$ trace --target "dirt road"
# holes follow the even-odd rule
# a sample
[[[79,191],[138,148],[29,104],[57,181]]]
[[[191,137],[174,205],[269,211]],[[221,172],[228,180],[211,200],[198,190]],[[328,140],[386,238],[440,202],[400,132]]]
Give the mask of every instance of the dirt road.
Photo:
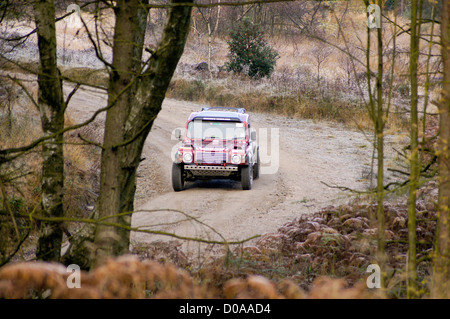
[[[164,231],[182,236],[199,237],[212,240],[240,240],[259,234],[275,232],[279,226],[304,214],[312,213],[326,206],[346,202],[349,195],[323,184],[344,186],[361,190],[367,188],[369,181],[366,176],[370,171],[372,152],[372,145],[362,133],[345,129],[335,124],[320,123],[262,114],[251,114],[253,127],[259,132],[260,145],[262,157],[262,173],[250,191],[243,191],[239,182],[223,181],[198,182],[187,184],[185,190],[176,193],[172,190],[170,177],[172,161],[171,153],[179,142],[173,138],[172,131],[177,128],[183,128],[190,112],[199,110],[202,106],[192,103],[166,99],[144,147],[141,165],[138,171],[137,191],[135,209],[139,212],[133,213],[132,226],[147,229]],[[73,97],[69,110],[71,117],[80,121],[86,118],[95,110],[106,104],[106,98],[102,93],[82,90]],[[173,238],[134,232],[132,236],[132,242],[152,242],[158,240],[173,240]],[[391,162],[391,147],[395,138],[387,136],[387,167]],[[186,216],[175,212],[165,211],[166,208],[180,210],[195,218],[187,221]],[[279,130],[279,146],[273,150],[268,149],[276,141],[274,133]],[[269,144],[261,140],[266,131]],[[157,210],[161,212],[147,212],[143,210]]]

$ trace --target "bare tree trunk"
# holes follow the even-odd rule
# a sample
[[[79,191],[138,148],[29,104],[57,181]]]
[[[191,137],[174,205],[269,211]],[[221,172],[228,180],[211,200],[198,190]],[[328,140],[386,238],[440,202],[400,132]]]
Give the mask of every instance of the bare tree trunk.
[[[434,263],[433,282],[431,294],[433,298],[450,298],[450,216],[449,212],[450,208],[450,149],[449,145],[450,137],[450,25],[449,21],[450,17],[450,0],[444,0],[442,8],[441,29],[441,35],[442,47],[441,47],[444,70],[442,93],[443,93],[439,106],[440,125],[438,151],[437,153],[439,160],[439,196],[437,236]]]
[[[207,23],[208,31],[208,70],[210,74],[210,77],[212,77],[211,65],[212,47],[212,34],[213,32],[211,27],[211,23],[209,22]]]
[[[216,21],[214,29],[214,32],[218,33],[220,17],[221,8],[220,4],[217,9],[217,14]],[[217,3],[221,4],[221,0],[218,0]]]
[[[201,9],[200,11],[199,9],[200,14],[202,17],[207,26],[208,34],[208,70],[210,74],[210,77],[212,77],[211,60],[212,62],[212,50],[213,34],[218,30],[220,15],[221,8],[219,4],[217,9],[217,13],[216,20],[214,26],[213,25],[213,15],[214,7],[208,8],[206,10],[206,16]],[[216,2],[220,4],[220,1],[220,0]],[[212,2],[209,3],[212,4]]]
[[[127,176],[128,170],[122,170],[122,161],[125,149],[114,147],[125,141],[124,128],[130,109],[130,103],[133,97],[130,85],[140,73],[142,56],[143,44],[147,14],[147,10],[139,5],[139,0],[128,1],[118,1],[114,9],[116,17],[112,67],[108,90],[108,103],[113,105],[106,115],[104,141],[101,162],[101,177],[100,194],[97,204],[98,218],[106,217],[124,212],[121,208],[123,178],[129,178],[131,183],[135,183],[133,176]],[[129,244],[128,240],[123,241],[119,235],[119,230],[111,226],[97,226],[95,236],[95,242],[98,246],[97,256],[112,256],[127,252]],[[107,221],[125,225],[129,224],[130,216],[117,216]]]
[[[383,72],[383,50],[382,25],[377,30],[377,46],[378,70],[376,82],[377,96],[377,100],[375,126],[375,130],[377,145],[377,206],[378,242],[377,259],[380,264],[379,265],[382,271],[381,280],[381,286],[385,288],[385,276],[386,278],[385,269],[386,260],[385,251],[385,226],[384,203],[384,134],[385,116],[383,108],[383,90],[382,86]],[[381,7],[381,0],[377,0],[377,4]]]
[[[411,93],[411,102],[410,145],[411,149],[410,160],[410,183],[409,192],[408,215],[408,240],[409,246],[408,250],[407,273],[407,298],[417,298],[417,281],[416,258],[416,195],[420,173],[420,167],[418,149],[418,88],[417,75],[419,43],[419,37],[417,25],[417,18],[418,0],[413,0],[411,4],[411,28],[410,51],[410,71]]]
[[[57,66],[54,0],[42,0],[35,2],[34,6],[40,59],[40,66],[38,79],[39,87],[38,103],[40,111],[43,133],[45,137],[64,129],[64,113],[66,108],[62,88],[62,80]],[[60,217],[64,215],[63,204],[64,165],[63,148],[63,135],[59,134],[42,145],[43,164],[42,169],[42,214],[46,217]],[[63,232],[60,223],[50,222],[41,222],[37,252],[37,259],[58,261],[60,258],[61,245]]]
[[[120,224],[120,228],[108,226],[97,226],[95,233],[96,256],[92,262],[94,266],[103,262],[106,257],[127,253],[129,246],[130,228],[136,184],[136,171],[140,161],[143,146],[154,120],[159,112],[174,71],[183,51],[189,30],[191,6],[178,6],[171,9],[163,35],[157,49],[153,52],[146,68],[141,71],[141,62],[147,11],[143,9],[138,0],[125,2],[119,0],[115,10],[116,14],[115,41],[114,41],[112,70],[109,86],[109,101],[116,100],[115,105],[108,111],[105,126],[104,147],[102,159],[101,186],[97,209],[99,218],[108,218],[108,221]],[[171,2],[193,2],[182,0],[175,0]],[[126,92],[117,97],[118,92]]]
[[[385,116],[383,106],[383,89],[382,85],[383,73],[383,48],[382,25],[377,30],[377,64],[376,93],[377,97],[375,100],[372,92],[371,83],[372,73],[370,65],[371,35],[371,29],[367,27],[367,45],[365,54],[366,56],[366,75],[368,87],[369,105],[369,113],[374,125],[374,141],[377,154],[377,183],[376,192],[377,212],[376,216],[377,224],[377,243],[376,260],[381,270],[381,275],[380,280],[381,288],[385,288],[386,268],[385,239],[385,226],[384,203],[385,190],[384,189],[384,134]],[[364,0],[366,7],[370,4],[368,0]],[[377,0],[377,5],[381,6],[381,0]]]

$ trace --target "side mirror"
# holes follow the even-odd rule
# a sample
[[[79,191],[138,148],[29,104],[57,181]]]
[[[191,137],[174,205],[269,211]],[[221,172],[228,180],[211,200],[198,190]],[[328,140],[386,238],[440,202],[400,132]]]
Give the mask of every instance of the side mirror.
[[[252,141],[256,141],[257,137],[256,135],[256,131],[252,131],[250,136],[251,140]]]
[[[175,128],[175,138],[179,140],[182,140],[182,136],[181,131],[178,127],[176,130]]]

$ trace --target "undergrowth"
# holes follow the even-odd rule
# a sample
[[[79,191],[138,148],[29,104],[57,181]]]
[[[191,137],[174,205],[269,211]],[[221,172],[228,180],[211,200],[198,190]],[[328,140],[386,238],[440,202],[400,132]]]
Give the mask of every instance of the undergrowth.
[[[407,204],[405,200],[385,204],[386,222],[387,290],[369,289],[366,283],[368,265],[376,263],[373,256],[376,246],[376,231],[374,217],[377,207],[360,199],[350,204],[339,206],[331,206],[307,217],[303,217],[285,224],[275,233],[263,235],[253,246],[239,247],[221,256],[211,258],[200,268],[193,269],[173,241],[165,250],[160,247],[142,246],[133,254],[109,259],[106,263],[88,272],[81,271],[81,289],[69,289],[66,283],[70,274],[62,264],[38,262],[28,262],[12,263],[0,268],[0,298],[201,298],[283,298],[294,299],[315,298],[404,298],[406,293],[405,278],[406,255],[408,245]],[[430,181],[418,191],[417,209],[418,269],[420,295],[424,298],[428,297],[432,265],[431,261],[436,223],[436,184]]]
[[[315,281],[322,277],[339,278],[344,281],[347,288],[359,285],[366,285],[367,269],[370,264],[377,264],[374,258],[377,246],[377,231],[375,218],[377,207],[360,199],[350,204],[335,207],[331,206],[311,215],[301,217],[280,227],[277,232],[263,235],[255,245],[236,249],[224,259],[217,259],[195,274],[202,280],[216,283],[223,283],[232,278],[245,278],[249,275],[261,275],[275,282],[279,282],[288,279],[307,292],[313,289]],[[390,298],[404,298],[406,294],[406,275],[405,271],[408,246],[408,208],[406,199],[393,203],[386,203],[384,207],[386,219],[386,229],[387,283],[386,296]],[[418,191],[417,212],[417,251],[419,287],[419,294],[426,297],[429,293],[432,266],[431,259],[435,234],[437,214],[436,209],[437,195],[435,182],[429,182]]]
[[[0,202],[0,234],[0,265],[10,260],[12,255],[28,260],[33,259],[36,245],[38,224],[17,217],[13,222],[9,213],[26,214],[39,214],[41,209],[41,172],[42,164],[41,149],[39,145],[14,159],[0,165],[0,179],[1,183]],[[89,207],[93,206],[98,195],[100,166],[100,150],[92,145],[79,145],[84,143],[79,137],[79,133],[86,140],[98,142],[100,126],[96,122],[77,130],[70,131],[65,134],[64,156],[65,161],[64,208],[67,217],[86,217],[90,211]],[[11,87],[14,93],[8,108],[0,108],[0,150],[24,146],[41,137],[42,132],[39,114],[23,91],[17,87]],[[8,96],[0,89],[0,106],[5,106],[4,102],[8,100]],[[27,83],[29,92],[36,98],[37,92],[37,87]],[[67,126],[74,124],[67,113],[65,124]],[[19,243],[22,245],[19,251],[14,252]],[[7,82],[3,82],[3,87],[7,86]]]
[[[141,261],[135,256],[123,256],[118,258],[109,260],[103,265],[90,272],[80,272],[80,288],[74,289],[68,288],[67,282],[71,274],[62,264],[39,262],[26,262],[6,265],[0,269],[0,298],[81,298],[85,299],[98,298],[162,298],[166,299],[187,298],[205,299],[218,298],[260,298],[276,299],[287,298],[292,299],[315,298],[359,298],[380,297],[380,295],[369,292],[361,285],[348,288],[343,280],[324,277],[316,280],[311,291],[307,293],[289,279],[276,283],[260,275],[250,275],[245,278],[234,278],[226,281],[222,287],[199,282],[186,271],[169,264],[163,264],[150,260]]]
[[[373,129],[373,124],[366,106],[357,98],[341,97],[336,86],[330,86],[325,89],[318,89],[313,86],[306,88],[297,88],[292,91],[281,89],[282,85],[272,84],[273,80],[262,79],[258,80],[252,79],[239,79],[243,76],[229,76],[225,81],[210,79],[189,79],[177,78],[172,80],[167,93],[167,97],[188,101],[203,103],[215,106],[223,106],[245,108],[249,111],[274,114],[302,119],[308,119],[318,121],[329,121],[343,124],[349,127],[364,129]],[[388,118],[386,128],[391,131],[402,132],[407,129],[407,121],[401,113],[391,113]]]

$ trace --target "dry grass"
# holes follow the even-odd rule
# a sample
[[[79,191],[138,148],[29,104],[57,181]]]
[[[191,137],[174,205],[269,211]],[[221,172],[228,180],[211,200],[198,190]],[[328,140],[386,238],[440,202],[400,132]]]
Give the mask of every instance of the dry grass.
[[[90,272],[81,272],[81,287],[76,289],[68,288],[66,282],[70,274],[63,265],[43,262],[31,262],[11,264],[0,268],[0,298],[16,299],[21,298],[53,298],[58,299],[81,298],[85,299],[98,298],[153,298],[157,299],[200,298],[266,299],[345,298],[368,298],[372,296],[361,284],[349,289],[343,280],[327,278],[320,278],[314,283],[313,288],[309,294],[304,291],[291,281],[285,280],[277,284],[262,276],[251,275],[241,279],[231,279],[220,289],[196,282],[186,271],[169,264],[164,265],[150,260],[140,261],[134,256],[123,256],[109,261]]]
[[[279,80],[273,79],[256,81],[239,77],[229,76],[226,81],[204,80],[188,80],[180,78],[172,80],[166,97],[203,103],[218,106],[243,107],[250,111],[276,114],[285,116],[318,121],[330,121],[340,123],[352,128],[373,129],[373,123],[365,105],[358,100],[347,98],[342,98],[338,90],[338,84],[327,85],[326,89],[305,86],[293,88],[289,93],[289,88],[281,83],[273,83]],[[404,131],[407,127],[407,121],[401,113],[394,113],[389,116],[386,128],[393,132]]]
[[[36,110],[31,104],[21,89],[9,80],[4,79],[0,89],[0,149],[16,148],[27,145],[41,136],[40,121]],[[41,159],[39,155],[39,150],[36,149],[26,153],[14,161],[4,163],[0,168],[0,174],[9,196],[11,200],[18,200],[27,206],[33,206],[36,202],[37,189],[39,186],[40,178],[39,171],[34,168],[41,166]],[[31,85],[30,92],[35,95],[36,86]]]
[[[242,247],[225,256],[204,261],[201,267],[195,270],[181,252],[174,252],[174,246],[162,247],[141,247],[137,254],[109,260],[106,264],[89,272],[81,272],[82,289],[67,289],[66,282],[68,274],[62,265],[43,263],[13,263],[0,268],[0,298],[204,298],[287,298],[291,299],[306,298],[403,298],[405,294],[405,267],[408,237],[407,222],[407,200],[385,205],[388,266],[388,295],[381,295],[379,291],[372,291],[366,288],[367,266],[372,263],[376,244],[376,230],[373,219],[376,207],[358,201],[351,205],[327,208],[315,214],[295,220],[282,226],[277,233],[264,235],[254,246]],[[423,297],[427,297],[431,264],[431,255],[436,224],[436,184],[430,183],[419,189],[417,205],[417,225],[420,292]],[[166,262],[162,264],[148,258],[154,258]],[[174,266],[168,260],[175,262],[179,266]],[[183,269],[191,269],[190,273]]]
[[[86,205],[92,205],[93,195],[98,189],[98,183],[100,152],[94,145],[76,145],[84,142],[77,137],[80,133],[86,140],[98,141],[98,124],[94,123],[89,126],[65,134],[65,144],[64,148],[66,169],[65,184],[66,210],[79,213],[84,210]],[[7,110],[3,109],[3,114],[0,118],[0,137],[0,148],[5,149],[13,147],[25,146],[42,136],[39,116],[36,110],[20,88],[13,86],[17,98],[11,103],[11,122]],[[25,174],[24,178],[17,179],[7,185],[10,192],[11,197],[21,197],[26,202],[28,207],[35,207],[38,203],[39,198],[40,180],[41,164],[40,147],[38,146],[15,160],[1,166],[2,176],[7,179],[7,176],[14,176],[18,174]],[[37,94],[35,85],[27,87],[36,99]],[[68,113],[64,125],[69,126],[73,124]]]
[[[67,216],[74,217],[86,216],[89,211],[87,207],[94,204],[97,196],[99,185],[99,173],[100,151],[91,145],[75,145],[83,142],[77,137],[80,132],[87,140],[96,140],[99,134],[94,128],[96,124],[88,126],[65,134],[65,144],[64,148],[65,160],[64,208]],[[0,110],[0,149],[5,149],[27,145],[42,136],[41,122],[37,111],[22,89],[11,82],[4,81],[2,84],[3,90],[0,90],[0,102],[2,106]],[[42,159],[41,154],[41,147],[37,146],[14,160],[2,164],[0,168],[0,177],[5,188],[8,203],[12,211],[18,213],[39,213],[40,208],[41,178]],[[9,216],[1,216],[1,231],[0,264],[7,260],[16,247],[18,241],[12,221]],[[27,258],[33,258],[36,238],[35,233],[36,225],[18,218],[17,222],[21,236],[31,231],[29,239],[24,245]],[[24,82],[30,93],[36,100],[37,92],[37,84],[30,82]],[[3,211],[7,209],[2,195],[0,192],[0,207]],[[65,125],[71,125],[71,119],[67,116]],[[7,94],[8,90],[13,98],[9,98]]]
[[[373,257],[377,247],[375,214],[377,207],[361,200],[352,204],[336,207],[330,207],[309,216],[303,216],[282,226],[277,232],[263,235],[254,246],[243,247],[235,250],[227,259],[215,260],[196,274],[203,280],[216,283],[225,282],[233,278],[244,278],[249,274],[262,275],[278,283],[287,279],[299,286],[302,290],[312,294],[320,277],[341,278],[343,287],[357,287],[365,284],[367,267],[376,262]],[[403,199],[397,203],[385,204],[387,245],[386,252],[388,262],[386,270],[388,275],[387,286],[387,298],[404,298],[406,293],[405,269],[408,246],[407,211],[407,200]],[[436,225],[436,210],[437,190],[434,181],[419,189],[417,205],[417,231],[418,249],[417,253],[420,294],[424,297],[428,296],[432,266],[431,256]]]
[[[62,68],[61,72],[64,77],[71,80],[75,82],[79,82],[84,84],[99,87],[107,87],[109,76],[107,72],[103,69],[95,70],[97,69],[81,68]]]
[[[64,203],[66,215],[71,217],[84,216],[89,212],[88,206],[93,206],[98,196],[99,188],[100,164],[100,149],[92,145],[77,145],[85,143],[78,137],[81,135],[83,139],[97,143],[101,142],[99,139],[101,127],[96,121],[88,126],[83,127],[77,130],[66,133],[65,138],[64,154],[65,158],[65,180]],[[70,115],[66,115],[65,125],[70,126],[74,124],[70,118]]]
[[[274,73],[262,90],[260,81],[255,81],[217,71],[227,60],[227,37],[213,37],[211,62],[212,78],[208,73],[198,74],[184,70],[184,65],[193,66],[208,59],[208,37],[198,33],[191,33],[177,73],[167,95],[171,97],[216,105],[246,107],[254,111],[277,113],[283,115],[318,120],[334,121],[346,124],[352,127],[373,128],[373,123],[365,106],[359,91],[359,85],[367,101],[366,67],[354,60],[355,71],[352,65],[345,60],[346,54],[332,46],[307,35],[295,29],[290,32],[280,32],[271,37],[267,37],[268,42],[279,52],[280,56]],[[316,34],[332,44],[350,52],[360,61],[364,63],[366,59],[364,49],[367,43],[366,9],[362,2],[333,3],[334,13],[330,11],[316,17],[321,31]],[[408,115],[403,111],[408,108],[409,100],[408,64],[409,58],[409,36],[404,31],[396,40],[396,54],[394,70],[391,113],[387,120],[386,129],[390,132],[404,132],[408,126]],[[384,19],[383,25],[384,57],[383,86],[387,89],[391,68],[394,27]],[[369,57],[372,72],[377,72],[376,37],[371,34],[371,53]],[[424,74],[427,56],[421,53],[418,74]],[[435,84],[431,89],[431,101],[439,98],[439,87]],[[325,57],[320,66],[320,77],[318,74],[316,57],[326,51]],[[409,22],[405,17],[397,17],[397,23],[407,29]],[[430,72],[436,71],[439,57],[432,57]],[[421,42],[421,52],[428,53],[426,41]],[[430,34],[430,24],[423,26],[422,33]],[[432,54],[439,54],[439,46],[435,45],[432,49]],[[421,75],[419,81],[423,86],[426,76]],[[393,12],[386,15],[393,21]],[[432,74],[432,82],[439,78]],[[433,106],[429,104],[429,110],[434,111]],[[339,32],[339,22],[343,31]],[[386,89],[385,101],[388,101]],[[270,34],[269,25],[266,33]],[[439,33],[436,26],[434,33]],[[419,94],[423,94],[422,87]]]

